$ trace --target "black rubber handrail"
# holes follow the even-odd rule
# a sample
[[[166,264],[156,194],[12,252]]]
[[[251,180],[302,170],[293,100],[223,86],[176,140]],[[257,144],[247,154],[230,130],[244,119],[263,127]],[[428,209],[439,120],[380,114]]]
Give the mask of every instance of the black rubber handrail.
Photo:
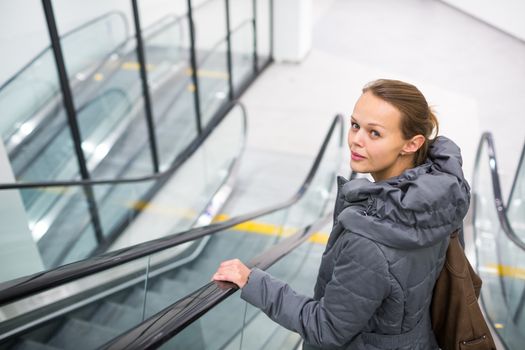
[[[500,182],[498,171],[497,162],[494,143],[492,134],[489,131],[482,134],[478,147],[475,164],[475,169],[477,169],[480,161],[481,161],[481,155],[484,142],[487,146],[489,159],[489,164],[491,172],[492,187],[494,195],[494,201],[496,208],[498,218],[500,225],[508,239],[518,246],[520,249],[525,250],[525,243],[515,233],[509,222],[506,212],[507,210],[503,199]]]
[[[320,149],[303,183],[294,195],[284,202],[221,222],[212,224],[208,226],[195,228],[184,232],[175,234],[129,247],[66,265],[47,271],[19,278],[0,284],[0,305],[6,304],[45,290],[118,266],[130,261],[162,251],[166,249],[216,233],[253,219],[270,214],[290,206],[298,201],[309,188],[322,160],[327,147],[337,126],[340,125],[338,140],[341,145],[343,141],[343,127],[344,119],[342,115],[336,115],[333,120]],[[214,128],[207,127],[205,130]]]
[[[102,346],[101,349],[156,349],[182,331],[193,322],[212,309],[221,302],[236,292],[239,288],[234,283],[212,281],[149,318],[137,326],[126,332]],[[264,271],[291,252],[329,222],[334,214],[330,212],[319,220],[278,243],[252,260],[247,265],[251,268],[256,267]]]

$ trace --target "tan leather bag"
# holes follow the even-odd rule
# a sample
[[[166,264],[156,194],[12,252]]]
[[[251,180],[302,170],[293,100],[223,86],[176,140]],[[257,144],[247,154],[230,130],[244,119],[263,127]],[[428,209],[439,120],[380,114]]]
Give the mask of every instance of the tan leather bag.
[[[439,345],[444,350],[496,350],[494,342],[480,308],[478,301],[482,282],[480,278],[474,271],[467,259],[458,239],[458,232],[456,231],[451,236],[449,245],[447,250],[445,264],[437,280],[434,288],[431,306],[431,315],[432,327]]]

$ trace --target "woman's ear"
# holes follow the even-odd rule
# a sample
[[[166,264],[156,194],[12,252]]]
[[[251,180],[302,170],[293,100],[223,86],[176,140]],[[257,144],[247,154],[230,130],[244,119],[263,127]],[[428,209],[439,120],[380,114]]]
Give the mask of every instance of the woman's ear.
[[[412,154],[416,152],[423,145],[425,141],[425,137],[422,135],[416,135],[406,142],[401,151],[401,155],[408,154]]]

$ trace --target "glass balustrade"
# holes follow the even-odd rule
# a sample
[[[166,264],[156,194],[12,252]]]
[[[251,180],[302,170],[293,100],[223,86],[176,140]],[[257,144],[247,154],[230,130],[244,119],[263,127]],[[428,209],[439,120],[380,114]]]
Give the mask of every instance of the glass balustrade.
[[[0,131],[17,180],[23,182],[80,180],[79,162],[74,151],[75,141],[81,147],[91,179],[130,178],[153,173],[152,150],[146,124],[146,111],[141,82],[131,7],[129,1],[120,0],[111,5],[87,4],[80,11],[74,3],[51,1],[57,25],[80,132],[80,140],[73,139],[64,108],[55,60],[50,49],[46,49],[0,89],[0,107],[3,116]],[[206,222],[198,220],[213,196],[228,178],[242,148],[245,128],[242,109],[235,107],[218,125],[205,142],[171,178],[110,185],[43,187],[19,190],[28,216],[28,226],[43,261],[45,270],[188,229]],[[174,1],[173,11],[160,13],[153,1],[139,2],[148,90],[152,104],[153,127],[161,171],[169,168],[185,148],[198,137],[198,117],[192,74],[196,74],[199,83],[200,123],[204,129],[229,102],[229,77],[233,78],[234,92],[254,75],[253,9],[251,1],[242,12],[232,8],[233,25],[244,20],[246,25],[232,33],[232,66],[229,72],[225,4],[223,0],[192,1],[197,69],[194,73],[191,67],[190,19],[187,14],[187,1]],[[77,331],[91,329],[110,338],[115,335],[86,319],[103,309],[118,314],[110,305],[118,304],[125,299],[132,302],[117,309],[130,315],[128,328],[168,304],[155,302],[158,288],[164,288],[169,282],[154,282],[166,271],[190,266],[204,249],[216,243],[211,239],[202,239],[126,265],[41,294],[16,304],[15,309],[23,310],[26,304],[41,305],[17,318],[3,312],[0,321],[0,344],[8,332],[35,324],[41,324],[37,337],[23,336],[14,342],[30,344],[46,339],[57,346],[62,333],[74,338]],[[257,253],[278,241],[286,232],[291,211],[282,211],[261,219],[272,228],[267,235],[241,233],[238,229],[223,233],[225,238],[251,246],[248,236],[259,240]],[[186,284],[185,292],[210,278],[206,276]],[[65,305],[68,313],[60,319],[49,316]],[[142,289],[142,298],[126,290],[131,286]],[[249,259],[256,251],[245,250],[239,257]],[[76,319],[70,327],[60,328],[70,317]],[[14,310],[4,305],[1,310]],[[173,302],[175,295],[167,300]]]
[[[493,184],[492,173],[495,169],[495,158],[489,158],[489,151],[487,143],[483,141],[474,175],[474,180],[473,184],[475,213],[474,224],[478,271],[483,281],[481,292],[482,301],[486,314],[503,342],[511,349],[519,349],[525,340],[522,312],[519,307],[524,290],[525,252],[509,239],[500,223],[497,206],[501,207],[503,203],[496,203]]]
[[[43,310],[62,315],[48,320],[37,327],[23,331],[28,325],[21,325],[20,318],[13,317],[1,323],[3,332],[21,332],[15,337],[10,337],[8,345],[14,348],[36,343],[66,348],[75,342],[75,338],[80,332],[90,348],[96,348],[195,290],[208,282],[220,262],[226,259],[239,258],[247,262],[276,243],[280,236],[294,233],[319,219],[323,214],[328,203],[334,200],[327,195],[334,187],[335,173],[340,163],[340,140],[332,140],[318,171],[304,196],[292,206],[201,239],[163,250],[150,256],[129,262],[66,285],[61,289],[53,289],[13,304],[24,305],[33,300],[41,305],[32,312],[43,314]],[[262,318],[252,311],[245,311],[245,304],[236,296],[232,296],[198,320],[167,344],[165,348],[187,344],[205,349],[221,348],[241,343],[239,337],[245,325],[253,327]],[[291,279],[296,287],[305,292],[312,288],[323,244],[309,242],[303,245],[276,265],[272,271],[278,276]],[[218,150],[220,146],[235,148],[236,142],[231,140],[232,125],[225,124],[223,132],[229,132],[229,136],[217,134],[216,142],[208,144],[208,150]],[[61,294],[64,300],[82,300],[75,304],[47,304],[44,296]],[[228,166],[229,161],[227,157],[213,161],[211,165]],[[210,169],[210,175],[221,171]],[[202,298],[207,293],[204,287]],[[212,157],[217,158],[218,151]]]

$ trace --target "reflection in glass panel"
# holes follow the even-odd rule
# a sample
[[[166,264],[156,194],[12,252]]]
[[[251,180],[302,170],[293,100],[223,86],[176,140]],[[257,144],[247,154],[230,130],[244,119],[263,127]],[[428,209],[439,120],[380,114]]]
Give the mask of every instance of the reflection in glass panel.
[[[41,188],[21,190],[22,195],[31,198],[36,198],[31,207],[28,217],[28,223],[46,269],[53,268],[72,261],[68,256],[78,256],[84,258],[97,247],[98,243],[96,239],[86,198],[82,187],[70,187],[66,188]],[[32,192],[38,192],[36,197]]]

